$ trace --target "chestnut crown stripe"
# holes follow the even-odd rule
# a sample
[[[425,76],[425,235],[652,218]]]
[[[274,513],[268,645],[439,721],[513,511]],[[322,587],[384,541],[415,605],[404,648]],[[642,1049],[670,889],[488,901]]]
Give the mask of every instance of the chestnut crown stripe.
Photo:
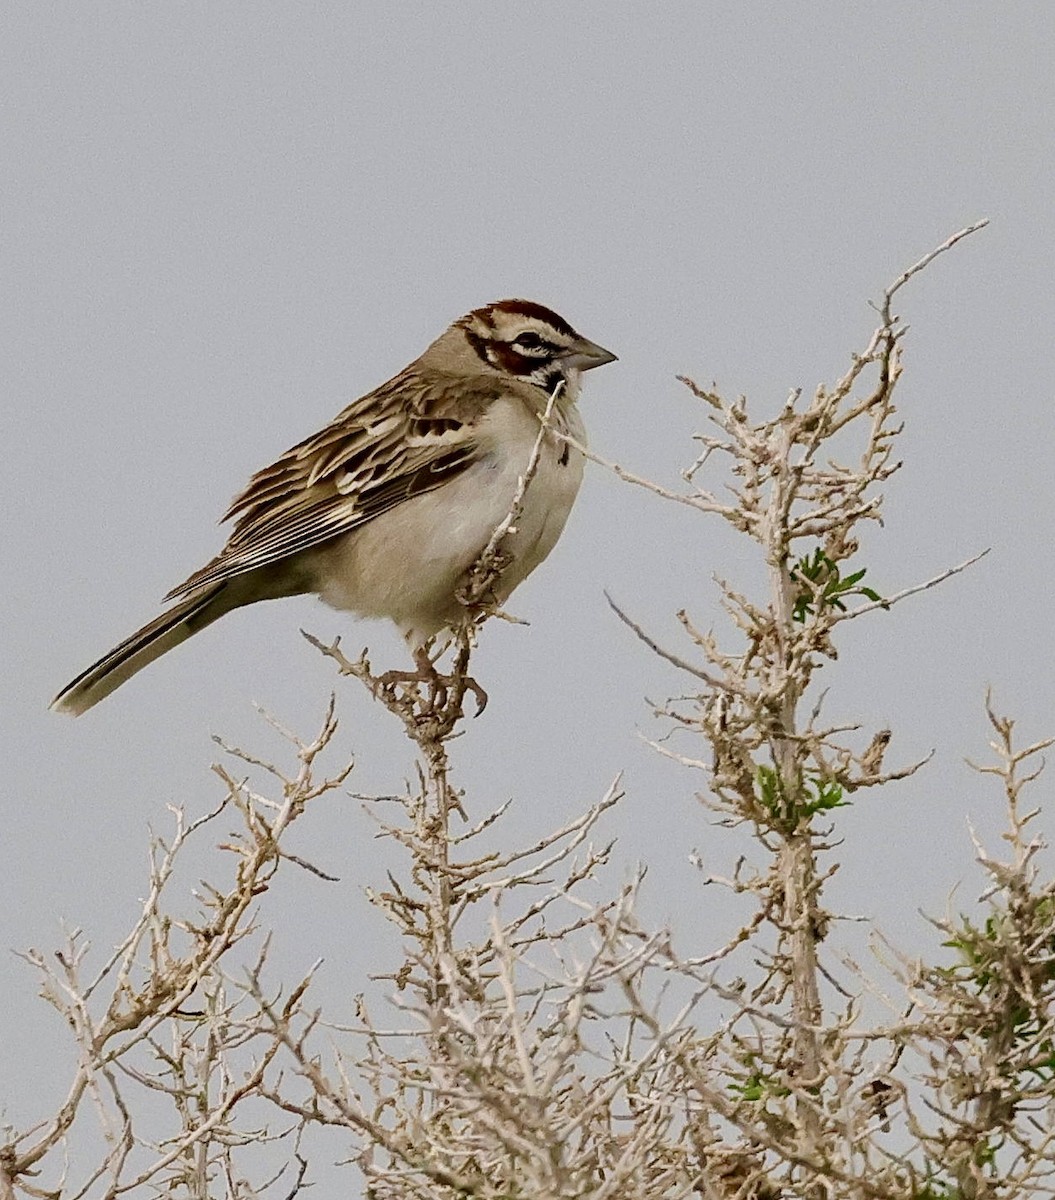
[[[557,332],[578,340],[580,336],[569,323],[558,314],[544,306],[535,302],[519,299],[510,299],[498,302],[474,311],[470,316],[477,316],[493,327],[494,323],[492,315],[496,311],[516,316],[517,315],[545,322]]]

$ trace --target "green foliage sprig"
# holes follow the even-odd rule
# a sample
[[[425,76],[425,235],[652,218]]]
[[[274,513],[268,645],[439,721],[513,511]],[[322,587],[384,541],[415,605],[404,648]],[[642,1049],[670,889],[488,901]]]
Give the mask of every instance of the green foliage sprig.
[[[808,585],[794,598],[793,619],[801,624],[819,608],[831,607],[846,612],[845,598],[858,595],[874,602],[883,603],[883,597],[873,589],[861,584],[867,569],[863,568],[845,576],[841,575],[838,563],[831,559],[820,546],[811,554],[801,558],[790,573],[792,581]]]

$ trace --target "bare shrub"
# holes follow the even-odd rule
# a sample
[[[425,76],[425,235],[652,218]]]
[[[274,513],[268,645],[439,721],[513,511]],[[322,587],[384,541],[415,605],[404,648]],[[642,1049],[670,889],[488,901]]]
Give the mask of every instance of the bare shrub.
[[[841,377],[807,397],[795,391],[775,418],[753,421],[747,405],[686,381],[709,423],[678,491],[605,463],[625,480],[730,525],[755,546],[769,584],[755,597],[719,582],[730,629],[720,638],[680,611],[683,646],[668,649],[619,607],[618,617],[677,673],[683,692],[659,711],[682,740],[655,745],[706,779],[703,797],[722,825],[749,830],[756,852],[711,880],[751,900],[752,913],[728,944],[694,957],[678,950],[669,930],[648,928],[635,909],[642,878],[618,887],[606,875],[605,813],[621,798],[617,780],[579,817],[528,847],[493,849],[505,809],[481,814],[456,783],[449,747],[464,726],[466,701],[486,699],[469,670],[479,626],[495,615],[490,598],[543,438],[560,436],[544,422],[516,502],[466,584],[467,623],[431,676],[383,673],[311,638],[318,650],[375,694],[417,750],[417,783],[371,808],[380,833],[399,848],[402,866],[368,894],[399,937],[400,963],[385,981],[398,1021],[382,1020],[361,997],[347,1013],[321,1013],[311,1002],[312,973],[292,985],[271,981],[263,901],[278,871],[319,869],[288,850],[288,831],[320,797],[343,787],[347,769],[327,777],[319,763],[337,728],[332,702],[316,739],[285,735],[294,766],[285,768],[227,749],[258,784],[219,766],[227,795],[217,810],[193,820],[176,811],[174,834],[152,843],[150,890],[134,929],[106,962],[92,970],[78,933],[55,956],[28,953],[46,999],[66,1018],[80,1061],[64,1105],[33,1129],[8,1131],[0,1155],[0,1196],[115,1196],[143,1190],[185,1197],[292,1195],[311,1184],[318,1154],[356,1169],[374,1200],[415,1196],[767,1199],[784,1196],[929,1200],[1052,1193],[1055,1041],[1050,1002],[1055,971],[1055,885],[1044,876],[1024,794],[1046,742],[1016,749],[1012,723],[989,708],[996,762],[981,769],[1000,781],[1008,813],[1004,857],[976,847],[988,884],[977,911],[937,920],[933,962],[915,963],[884,942],[881,961],[847,972],[825,942],[833,914],[824,906],[838,812],[859,790],[886,786],[922,768],[923,762],[889,765],[891,730],[862,731],[825,715],[815,673],[835,653],[842,625],[889,609],[971,565],[966,562],[886,596],[876,592],[859,560],[861,529],[882,519],[883,487],[898,470],[896,392],[905,330],[893,307],[904,285],[981,224],[964,229],[906,271],[882,295],[875,332]],[[228,872],[201,887],[195,915],[176,912],[169,901],[174,865],[189,844],[236,816],[238,828],[222,842]],[[67,1152],[94,1114],[103,1143],[93,1167],[69,1169]],[[891,1009],[885,1023],[865,1014],[874,995]],[[727,490],[697,482],[723,463]]]

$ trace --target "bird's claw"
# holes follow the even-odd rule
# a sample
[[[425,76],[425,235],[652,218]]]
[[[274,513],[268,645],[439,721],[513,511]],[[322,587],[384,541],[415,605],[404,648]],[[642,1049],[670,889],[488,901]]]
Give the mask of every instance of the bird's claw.
[[[468,693],[472,695],[476,706],[475,718],[479,716],[486,708],[489,698],[483,687],[472,676],[446,674],[439,672],[432,661],[423,651],[415,655],[417,669],[413,671],[399,670],[389,670],[375,679],[372,690],[376,699],[384,695],[394,698],[394,689],[400,685],[415,687],[422,684],[428,688],[427,696],[422,697],[422,716],[432,715],[447,708],[453,693],[459,701]]]

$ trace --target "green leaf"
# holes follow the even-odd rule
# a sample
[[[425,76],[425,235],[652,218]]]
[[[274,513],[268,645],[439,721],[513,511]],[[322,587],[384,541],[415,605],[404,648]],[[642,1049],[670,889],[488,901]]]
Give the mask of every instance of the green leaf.
[[[802,557],[788,573],[793,582],[812,584],[811,588],[801,591],[793,600],[792,620],[802,623],[817,611],[817,606],[847,611],[842,598],[852,595],[859,595],[874,602],[883,603],[883,599],[877,591],[861,584],[868,568],[861,568],[844,577],[840,572],[839,565],[827,556],[821,547],[816,547],[813,552]]]

